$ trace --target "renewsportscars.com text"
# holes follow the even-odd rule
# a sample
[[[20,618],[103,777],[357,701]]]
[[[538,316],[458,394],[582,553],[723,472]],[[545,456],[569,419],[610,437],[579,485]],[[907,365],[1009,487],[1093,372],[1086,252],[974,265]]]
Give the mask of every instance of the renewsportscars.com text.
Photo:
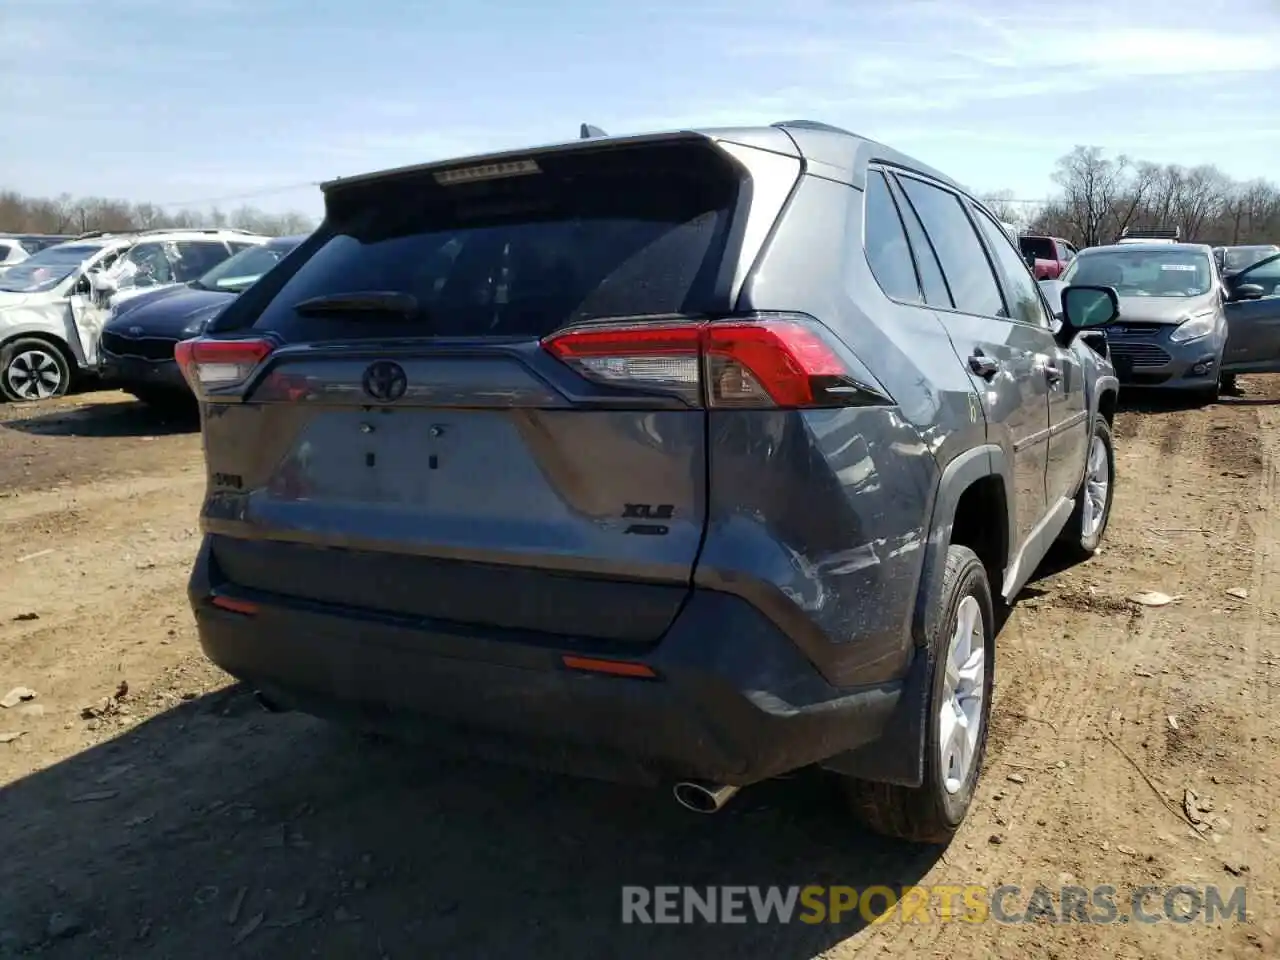
[[[1245,888],[1198,887],[1186,884],[1121,888],[1112,885],[1023,888],[1008,884],[991,887],[980,885],[932,885],[896,889],[885,886],[721,886],[717,887],[627,886],[622,888],[622,922],[628,924],[785,924],[795,922],[815,924],[861,921],[868,923],[994,922],[1008,924],[1043,922],[1098,924],[1210,923],[1246,919]]]

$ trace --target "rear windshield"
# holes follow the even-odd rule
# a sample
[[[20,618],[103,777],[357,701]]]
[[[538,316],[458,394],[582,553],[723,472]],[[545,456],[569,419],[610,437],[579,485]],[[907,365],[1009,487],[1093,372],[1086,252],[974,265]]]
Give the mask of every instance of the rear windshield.
[[[570,322],[610,317],[712,311],[739,179],[725,157],[709,145],[682,144],[581,155],[570,153],[538,158],[539,172],[441,187],[431,173],[335,188],[327,200],[326,227],[332,234],[279,290],[254,324],[292,341],[411,335],[450,336],[541,337]],[[300,314],[294,306],[312,298],[373,291],[411,294],[419,311],[411,321],[389,313]]]
[[[1023,237],[1018,239],[1020,248],[1024,256],[1033,256],[1039,259],[1056,260],[1057,256],[1053,241],[1049,238],[1039,237]]]

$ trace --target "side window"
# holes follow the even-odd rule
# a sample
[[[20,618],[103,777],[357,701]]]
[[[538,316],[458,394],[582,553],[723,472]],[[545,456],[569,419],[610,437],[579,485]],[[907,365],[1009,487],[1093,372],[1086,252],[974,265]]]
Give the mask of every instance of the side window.
[[[985,236],[1007,288],[1012,318],[1025,323],[1046,327],[1051,326],[1051,319],[1047,314],[1037,285],[1018,250],[1013,246],[1004,230],[982,210],[975,207],[973,212],[980,229]]]
[[[899,189],[895,187],[893,193],[904,222],[924,292],[926,304],[951,309],[954,305],[935,252],[916,214]]]
[[[104,271],[109,269],[114,266],[120,257],[121,251],[117,250],[106,254],[92,266],[95,271]]]
[[[172,274],[172,266],[165,250],[165,244],[158,242],[150,242],[136,244],[123,258],[135,268],[128,285],[133,286],[148,286],[171,282]]]
[[[1280,258],[1259,266],[1251,270],[1247,270],[1235,278],[1235,285],[1248,284],[1257,284],[1263,288],[1265,297],[1280,296]]]
[[[1057,259],[1064,262],[1068,261],[1072,258],[1072,254],[1068,246],[1061,241],[1055,241],[1056,255]]]
[[[903,187],[937,253],[957,310],[981,316],[1004,317],[1008,315],[990,263],[958,196],[911,177],[901,177]]]
[[[877,171],[869,171],[866,183],[864,244],[868,263],[873,274],[885,294],[895,300],[918,304],[922,299],[910,249],[897,208],[883,175]]]
[[[170,258],[173,262],[173,278],[179,282],[185,282],[196,279],[228,258],[229,254],[228,248],[218,241],[187,241],[174,244],[176,256],[171,254]]]

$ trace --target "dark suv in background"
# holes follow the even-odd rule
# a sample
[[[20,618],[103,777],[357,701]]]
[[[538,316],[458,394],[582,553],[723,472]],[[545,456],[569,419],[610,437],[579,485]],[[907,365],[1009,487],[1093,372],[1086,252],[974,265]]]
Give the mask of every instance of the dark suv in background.
[[[946,840],[967,810],[984,752],[992,690],[997,597],[1014,598],[1056,539],[1087,556],[1106,528],[1114,481],[1110,424],[1118,386],[1105,360],[1075,335],[1115,317],[1115,293],[1102,288],[1070,288],[1058,326],[1014,242],[991,214],[947,177],[888,147],[822,124],[794,121],[769,127],[607,138],[401,169],[327,183],[325,223],[292,256],[217,315],[203,337],[180,344],[177,357],[200,399],[208,473],[201,546],[188,587],[204,651],[272,703],[578,773],[669,784],[685,807],[712,812],[741,786],[816,763],[841,776],[856,810],[877,830],[922,841]]]
[[[273,238],[261,244],[248,246],[190,282],[143,292],[116,306],[103,328],[99,353],[99,375],[103,382],[129,392],[144,403],[160,407],[189,406],[192,393],[174,358],[176,343],[201,334],[213,316],[277,264],[306,238],[299,236]]]

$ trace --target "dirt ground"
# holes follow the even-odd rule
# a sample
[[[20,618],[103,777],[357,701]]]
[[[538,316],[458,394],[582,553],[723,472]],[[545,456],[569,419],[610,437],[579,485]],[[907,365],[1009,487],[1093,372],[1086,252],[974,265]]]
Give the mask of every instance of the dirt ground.
[[[1105,550],[1090,563],[1046,574],[1030,586],[999,637],[996,718],[981,793],[961,834],[947,850],[905,849],[850,826],[824,780],[803,776],[747,789],[716,818],[683,813],[666,795],[375,746],[304,716],[269,714],[200,657],[184,592],[203,481],[199,436],[188,423],[162,421],[116,393],[90,393],[38,407],[0,406],[0,696],[21,685],[36,695],[0,713],[0,953],[60,958],[407,957],[733,956],[788,960],[817,957],[1183,958],[1280,956],[1280,756],[1275,719],[1280,660],[1280,378],[1243,380],[1245,395],[1204,409],[1130,408],[1117,417],[1118,493]],[[623,926],[620,888],[626,884],[922,884],[1046,884],[1246,886],[1247,921],[1126,924],[880,923],[654,926]],[[1148,589],[1178,598],[1165,607],[1143,607],[1126,599]]]

